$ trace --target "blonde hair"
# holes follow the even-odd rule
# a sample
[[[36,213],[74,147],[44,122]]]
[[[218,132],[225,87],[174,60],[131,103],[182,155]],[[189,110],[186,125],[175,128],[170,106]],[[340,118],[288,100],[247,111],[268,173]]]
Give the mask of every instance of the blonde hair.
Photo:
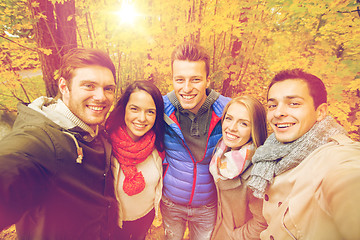
[[[234,98],[225,106],[222,117],[222,123],[225,116],[231,104],[238,103],[244,105],[248,111],[250,116],[251,128],[251,138],[256,148],[262,145],[265,141],[268,135],[267,133],[266,112],[264,106],[260,102],[260,101],[253,97],[249,95],[245,95],[243,96],[239,96]]]

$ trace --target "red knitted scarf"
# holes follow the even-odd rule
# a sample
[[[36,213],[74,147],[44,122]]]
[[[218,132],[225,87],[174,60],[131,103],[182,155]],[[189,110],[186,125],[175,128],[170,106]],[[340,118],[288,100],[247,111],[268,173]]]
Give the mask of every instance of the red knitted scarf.
[[[144,161],[152,152],[154,148],[155,138],[155,134],[153,130],[148,131],[139,141],[134,142],[128,134],[126,130],[120,127],[110,135],[112,146],[113,153],[119,162],[122,170],[123,170],[125,177],[123,185],[123,189],[126,194],[130,196],[140,193],[145,187],[145,181],[143,176],[141,172],[137,170],[136,165]]]

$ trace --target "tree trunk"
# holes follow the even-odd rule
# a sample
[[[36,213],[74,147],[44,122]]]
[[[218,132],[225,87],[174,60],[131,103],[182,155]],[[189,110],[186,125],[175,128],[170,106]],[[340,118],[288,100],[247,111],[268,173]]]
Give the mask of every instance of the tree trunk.
[[[57,29],[56,34],[57,32],[57,43],[60,48],[60,54],[61,56],[71,49],[77,47],[76,29],[75,12],[75,0],[66,1],[62,4],[56,3],[55,6]]]
[[[55,3],[55,7],[50,0],[40,0],[36,1],[32,0],[28,0],[29,6],[31,10],[33,19],[37,20],[34,25],[35,38],[39,49],[38,53],[41,64],[41,67],[46,88],[46,92],[47,96],[52,97],[56,96],[58,88],[54,73],[59,68],[61,56],[68,51],[68,50],[77,46],[76,39],[76,24],[74,16],[75,12],[75,4],[74,0],[67,1],[62,4]],[[44,49],[52,50],[50,54],[42,50]]]
[[[233,77],[235,73],[233,72],[231,72],[227,75],[229,76],[225,79],[224,79],[222,87],[221,94],[225,96],[232,96],[233,90],[234,89],[230,84],[230,83],[232,80],[232,75]],[[231,48],[231,55],[234,59],[239,55],[239,51],[242,47],[242,41],[241,41],[238,39],[237,39],[232,43]],[[232,66],[230,65],[238,64],[240,64],[235,62],[231,64],[227,67],[229,68]]]

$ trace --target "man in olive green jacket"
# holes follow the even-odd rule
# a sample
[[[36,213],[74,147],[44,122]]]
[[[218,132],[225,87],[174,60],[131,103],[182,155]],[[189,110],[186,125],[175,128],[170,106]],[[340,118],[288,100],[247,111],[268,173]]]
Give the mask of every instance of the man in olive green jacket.
[[[16,224],[17,239],[36,240],[51,240],[110,239],[112,229],[116,226],[117,218],[117,204],[114,194],[113,180],[110,168],[111,145],[106,141],[107,137],[101,126],[113,102],[115,86],[115,67],[107,54],[101,51],[93,49],[72,49],[62,59],[58,84],[61,98],[40,97],[29,104],[18,104],[18,115],[11,133],[3,138],[0,143],[0,231],[11,225]]]

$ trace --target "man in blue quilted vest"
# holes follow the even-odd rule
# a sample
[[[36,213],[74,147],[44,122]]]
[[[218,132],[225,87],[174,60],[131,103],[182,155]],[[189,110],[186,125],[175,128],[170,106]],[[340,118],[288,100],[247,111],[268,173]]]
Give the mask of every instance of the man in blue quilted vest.
[[[164,118],[166,123],[165,138],[165,146],[166,156],[164,162],[165,171],[163,193],[161,204],[161,210],[166,239],[182,239],[186,228],[186,223],[188,223],[191,240],[210,239],[216,219],[217,199],[215,186],[209,170],[209,164],[214,147],[221,137],[221,117],[223,109],[230,99],[223,96],[209,88],[210,82],[209,74],[210,64],[210,58],[205,49],[197,44],[189,43],[183,43],[175,48],[171,57],[171,61],[173,80],[173,91],[164,96],[165,110]]]

